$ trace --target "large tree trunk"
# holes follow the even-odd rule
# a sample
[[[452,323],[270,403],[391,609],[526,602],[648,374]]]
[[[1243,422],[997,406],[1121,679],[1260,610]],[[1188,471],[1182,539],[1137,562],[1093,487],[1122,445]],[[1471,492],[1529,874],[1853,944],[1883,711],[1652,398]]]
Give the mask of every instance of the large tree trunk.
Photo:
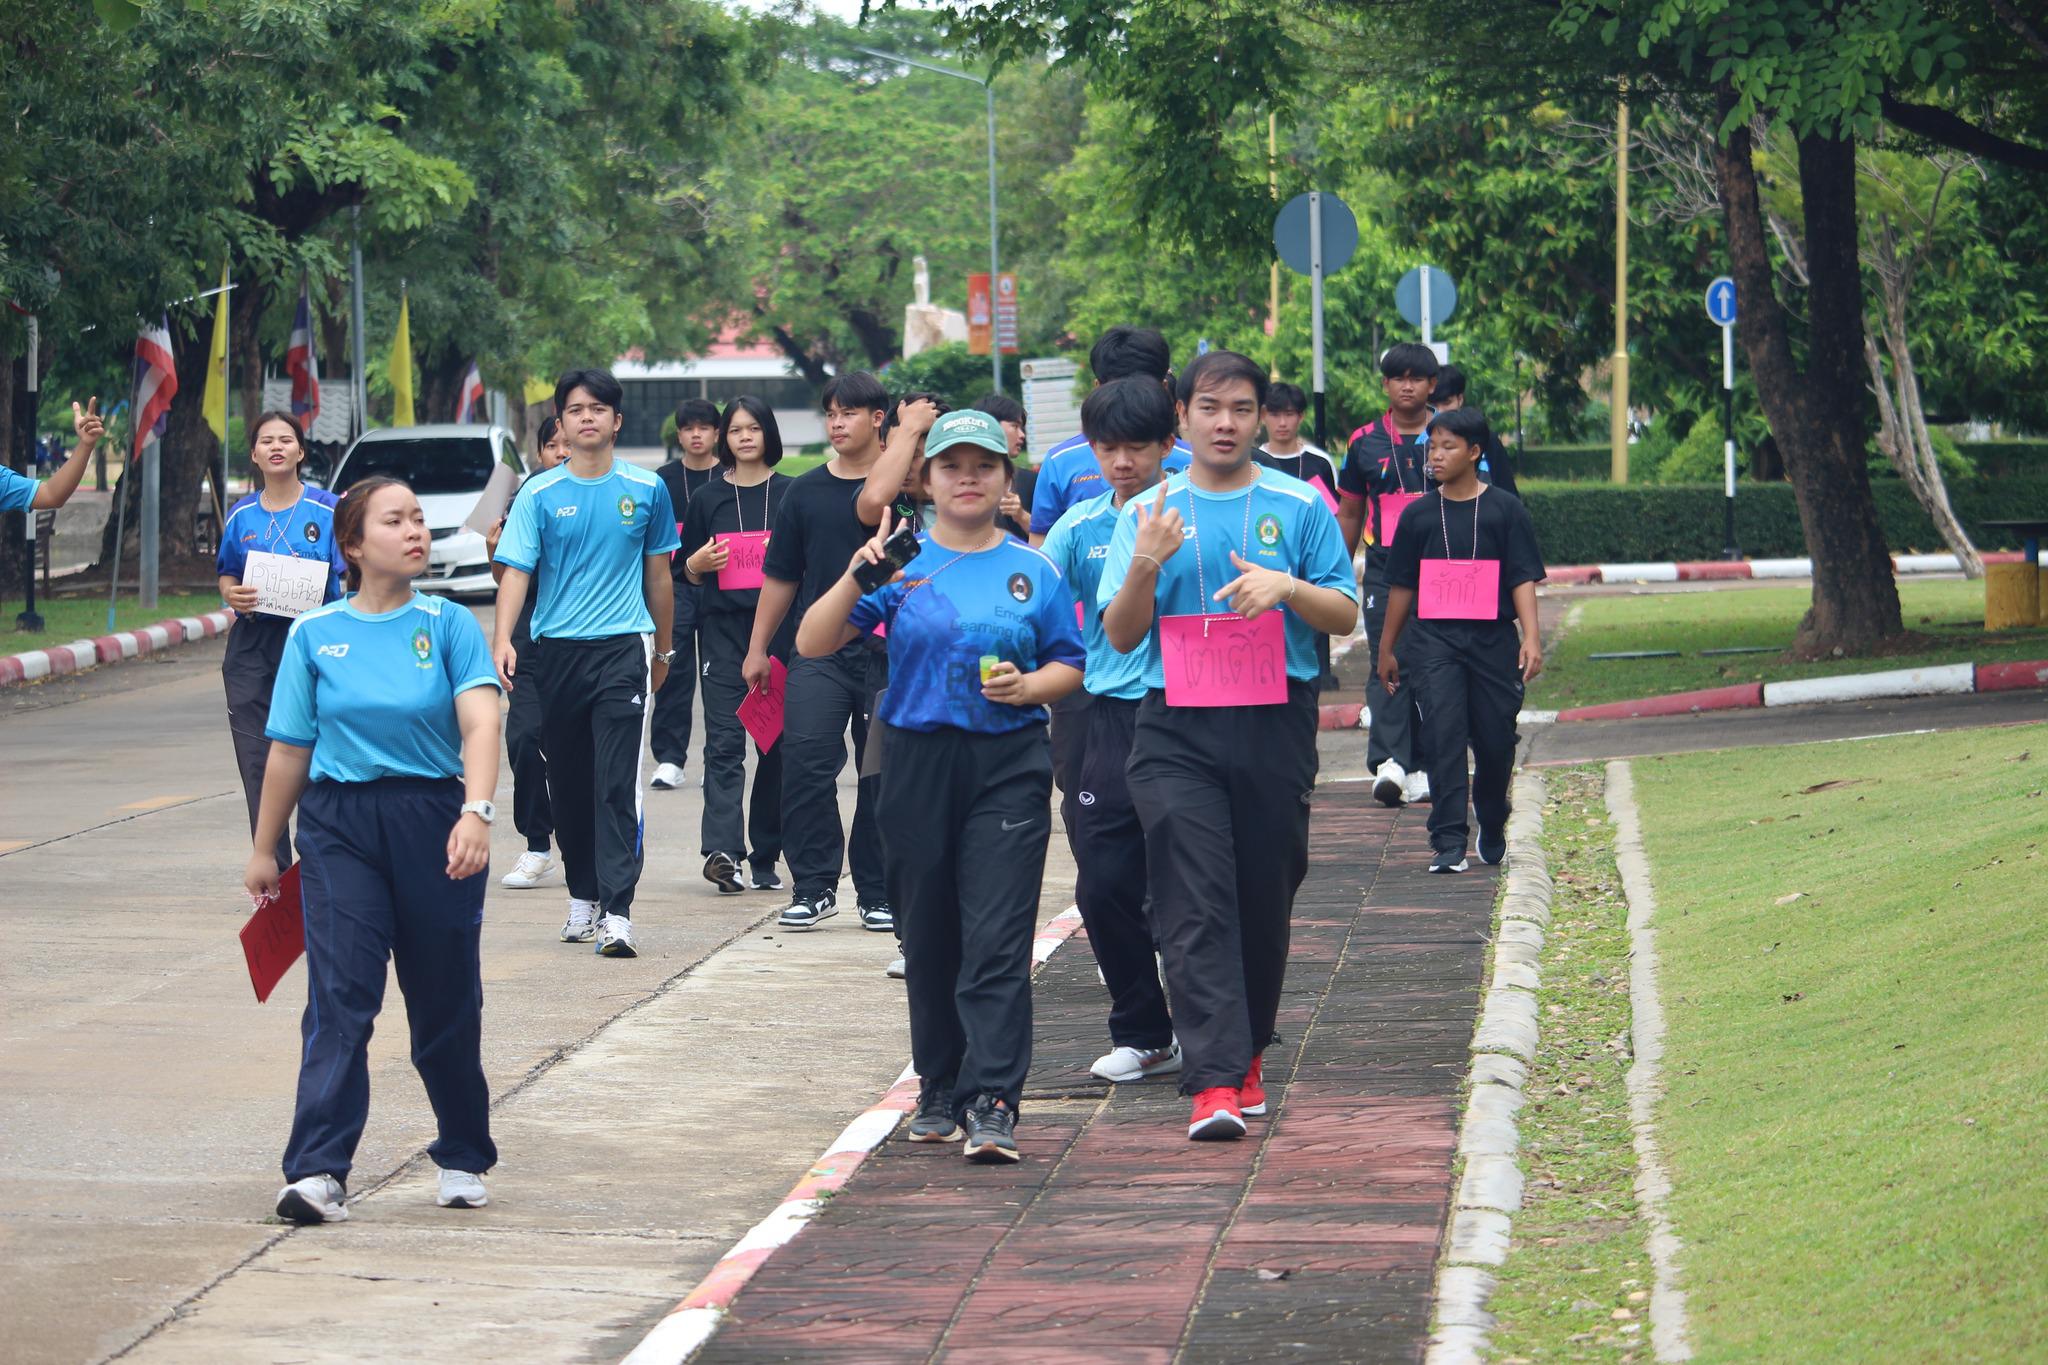
[[[179,388],[171,407],[160,453],[160,554],[165,563],[199,553],[196,519],[210,468],[217,467],[221,444],[204,419],[203,400],[208,367],[210,328],[201,326],[172,338]]]
[[[416,415],[421,424],[454,422],[457,413],[462,379],[466,375],[470,359],[451,345],[422,354],[419,358],[421,378]]]
[[[240,283],[234,292],[230,321],[232,340],[231,358],[240,378],[236,387],[245,427],[245,439],[254,437],[248,427],[263,408],[262,394],[265,359],[261,352],[259,338],[261,321],[269,301],[269,289],[254,279],[253,274]],[[231,468],[246,451],[231,450],[229,460]]]
[[[1804,657],[1868,653],[1903,629],[1890,555],[1876,513],[1865,462],[1862,293],[1855,214],[1856,178],[1852,142],[1810,135],[1798,139],[1808,277],[1807,363],[1803,371],[1794,362],[1786,312],[1777,301],[1748,128],[1740,127],[1715,148],[1716,169],[1727,223],[1732,270],[1743,303],[1738,332],[1792,485],[1814,574],[1812,603],[1795,636],[1794,652]],[[1733,97],[1723,93],[1724,117]]]

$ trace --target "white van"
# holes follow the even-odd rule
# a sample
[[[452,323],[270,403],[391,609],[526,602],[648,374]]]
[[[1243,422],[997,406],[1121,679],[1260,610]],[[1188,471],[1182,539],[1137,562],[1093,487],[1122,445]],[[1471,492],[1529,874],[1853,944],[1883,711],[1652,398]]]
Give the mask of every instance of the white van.
[[[488,594],[495,590],[483,536],[461,525],[471,514],[498,464],[524,471],[511,431],[496,425],[435,424],[370,430],[359,437],[344,455],[328,486],[335,494],[344,493],[351,484],[373,476],[392,476],[406,481],[417,494],[431,535],[428,569],[415,581],[422,591],[453,595]]]

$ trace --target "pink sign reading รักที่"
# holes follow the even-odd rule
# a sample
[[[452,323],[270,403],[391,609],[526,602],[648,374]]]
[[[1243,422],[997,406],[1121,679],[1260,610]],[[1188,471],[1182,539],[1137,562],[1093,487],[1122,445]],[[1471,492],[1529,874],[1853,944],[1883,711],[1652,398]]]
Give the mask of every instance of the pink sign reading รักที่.
[[[1390,546],[1401,516],[1407,507],[1420,500],[1423,494],[1399,493],[1383,493],[1379,495],[1380,515],[1380,545]]]
[[[1249,621],[1234,614],[1173,615],[1160,618],[1160,642],[1167,704],[1176,706],[1203,707],[1279,704],[1287,700],[1286,648],[1282,611],[1274,608]]]
[[[1423,619],[1493,620],[1498,618],[1500,574],[1500,561],[1496,559],[1466,560],[1423,559],[1421,563],[1418,597],[1418,616]]]
[[[717,533],[712,539],[726,546],[729,556],[726,565],[716,572],[720,591],[758,589],[763,585],[765,558],[768,542],[772,533],[767,531]]]
[[[761,751],[765,752],[773,748],[783,730],[787,671],[781,660],[770,657],[770,680],[765,688],[749,690],[738,707],[736,714]]]

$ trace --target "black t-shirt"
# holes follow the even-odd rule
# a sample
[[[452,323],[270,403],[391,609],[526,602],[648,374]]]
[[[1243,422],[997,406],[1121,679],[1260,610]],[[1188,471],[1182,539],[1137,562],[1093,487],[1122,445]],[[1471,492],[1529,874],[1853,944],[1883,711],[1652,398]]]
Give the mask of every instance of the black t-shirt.
[[[1355,432],[1339,475],[1339,492],[1346,498],[1367,500],[1366,530],[1371,538],[1366,557],[1367,581],[1384,581],[1391,528],[1382,525],[1380,495],[1388,493],[1422,494],[1432,487],[1427,470],[1427,434],[1402,435],[1393,425],[1387,413]]]
[[[691,469],[679,459],[672,459],[659,466],[656,472],[667,487],[679,530],[687,520],[689,508],[694,500],[709,484],[723,484],[722,469],[718,465],[702,470]],[[672,557],[672,576],[678,585],[686,585],[683,563],[688,556],[685,549]]]
[[[1332,496],[1336,496],[1339,485],[1336,463],[1328,454],[1316,448],[1305,445],[1301,451],[1286,455],[1276,455],[1262,447],[1254,453],[1252,458],[1261,465],[1306,482],[1320,478]]]
[[[782,504],[797,480],[773,472],[761,486],[738,487],[721,479],[708,484],[695,495],[684,521],[677,558],[680,565],[716,535],[734,532],[778,532]],[[706,574],[700,586],[700,610],[706,613],[754,613],[759,594],[758,589],[720,589],[717,574]],[[776,537],[772,533],[768,544],[772,555]],[[792,625],[794,616],[789,617],[784,626]]]
[[[1530,514],[1519,499],[1495,487],[1466,502],[1450,501],[1434,490],[1402,515],[1388,557],[1386,580],[1391,587],[1419,588],[1423,559],[1492,559],[1500,562],[1499,595],[1494,621],[1424,620],[1411,614],[1409,630],[1467,634],[1492,631],[1515,620],[1511,590],[1524,583],[1543,581],[1546,575]]]
[[[768,576],[799,585],[791,620],[798,620],[807,608],[845,574],[854,552],[875,534],[875,527],[862,523],[856,508],[866,477],[842,478],[833,473],[828,463],[791,480],[776,507],[776,519],[764,567]]]

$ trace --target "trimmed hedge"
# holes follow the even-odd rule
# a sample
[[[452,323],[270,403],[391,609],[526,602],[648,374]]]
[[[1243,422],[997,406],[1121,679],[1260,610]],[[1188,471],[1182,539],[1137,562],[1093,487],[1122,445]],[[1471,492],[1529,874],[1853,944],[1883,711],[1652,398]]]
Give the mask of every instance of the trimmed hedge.
[[[1516,478],[1581,482],[1607,480],[1611,471],[1610,448],[1605,443],[1564,446],[1532,446],[1523,451],[1515,465]]]
[[[1722,553],[1724,497],[1719,485],[1588,485],[1529,489],[1525,493],[1546,562],[1554,565],[1711,560]],[[1985,519],[2048,518],[2048,475],[1997,480],[1981,478],[1950,481],[1949,494],[1958,517],[1980,550],[2018,549],[2019,541],[2004,532],[1986,533],[1979,524]],[[1739,547],[1750,558],[1802,557],[1807,553],[1794,498],[1789,484],[1739,484],[1735,521]],[[1902,481],[1873,481],[1873,492],[1886,541],[1895,553],[1939,553],[1947,549]]]
[[[2015,439],[1977,442],[1957,441],[1957,449],[1970,461],[1979,477],[2027,477],[2048,473],[2048,439]]]

